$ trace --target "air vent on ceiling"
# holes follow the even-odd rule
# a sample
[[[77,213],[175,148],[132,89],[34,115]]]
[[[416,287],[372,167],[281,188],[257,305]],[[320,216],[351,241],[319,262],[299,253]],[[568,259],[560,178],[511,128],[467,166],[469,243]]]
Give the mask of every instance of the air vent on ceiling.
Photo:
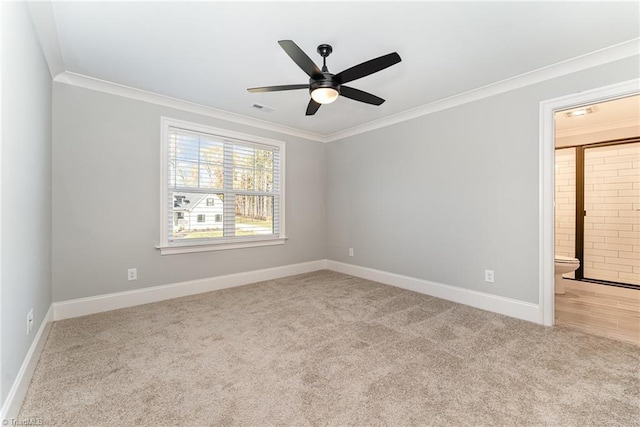
[[[253,108],[263,112],[269,113],[274,111],[274,108],[264,105],[255,103],[251,107]]]

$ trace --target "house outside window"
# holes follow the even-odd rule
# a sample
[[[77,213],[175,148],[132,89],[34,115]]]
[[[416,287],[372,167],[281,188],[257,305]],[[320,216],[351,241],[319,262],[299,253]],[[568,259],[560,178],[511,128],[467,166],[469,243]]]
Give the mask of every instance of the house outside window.
[[[283,244],[285,240],[284,227],[284,178],[285,144],[281,142],[162,117],[162,164],[161,187],[162,204],[161,243],[159,247],[163,256],[167,254]],[[174,221],[165,220],[174,217]]]

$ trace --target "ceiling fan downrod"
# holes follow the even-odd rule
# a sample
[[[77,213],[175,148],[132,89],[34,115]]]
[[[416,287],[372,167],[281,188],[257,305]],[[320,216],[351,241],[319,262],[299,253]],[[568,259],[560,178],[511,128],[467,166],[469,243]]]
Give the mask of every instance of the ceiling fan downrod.
[[[332,46],[327,44],[322,44],[318,46],[317,51],[321,56],[323,59],[323,64],[322,71],[323,73],[328,72],[328,69],[326,65],[326,59],[332,52]]]

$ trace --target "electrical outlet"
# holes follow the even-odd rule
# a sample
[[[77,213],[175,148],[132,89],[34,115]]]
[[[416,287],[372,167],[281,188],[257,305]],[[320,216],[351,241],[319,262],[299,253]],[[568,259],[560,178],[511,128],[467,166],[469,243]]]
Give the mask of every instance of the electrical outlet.
[[[127,276],[129,281],[136,280],[137,280],[137,268],[132,268],[128,269],[128,276]]]
[[[349,248],[349,256],[352,257],[354,256],[354,250],[353,248]]]
[[[492,270],[485,270],[485,282],[494,283],[494,271]]]
[[[29,335],[33,328],[33,308],[31,308],[27,315],[27,335]]]

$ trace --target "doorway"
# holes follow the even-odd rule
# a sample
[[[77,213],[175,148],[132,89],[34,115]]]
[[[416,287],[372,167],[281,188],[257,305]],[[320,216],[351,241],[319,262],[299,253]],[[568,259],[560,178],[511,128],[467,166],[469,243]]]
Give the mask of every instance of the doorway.
[[[640,90],[640,78],[604,87],[544,101],[540,103],[539,178],[540,199],[539,224],[539,306],[541,323],[550,327],[555,323],[554,314],[554,191],[554,172],[555,130],[554,115],[558,111],[585,106],[591,104],[638,94]]]
[[[640,187],[640,94],[562,111],[555,112],[556,141],[555,162],[555,255],[579,259],[579,267],[575,272],[563,275],[565,293],[555,295],[555,325],[640,345]]]

